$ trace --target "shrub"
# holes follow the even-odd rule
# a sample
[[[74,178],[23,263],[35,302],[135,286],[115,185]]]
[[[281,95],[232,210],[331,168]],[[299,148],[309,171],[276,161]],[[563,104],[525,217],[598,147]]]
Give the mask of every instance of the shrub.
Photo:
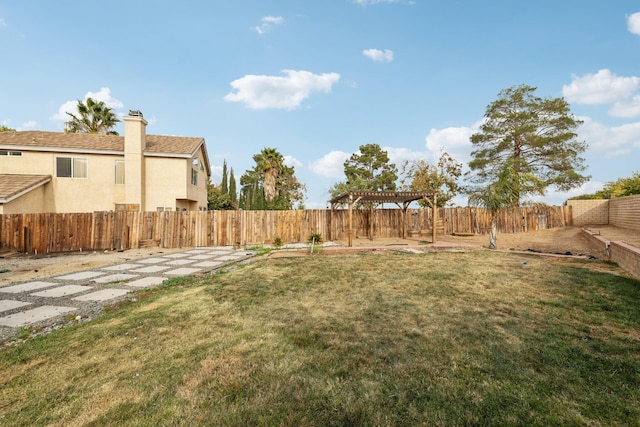
[[[322,235],[319,233],[312,233],[307,239],[308,242],[322,243],[323,241]]]

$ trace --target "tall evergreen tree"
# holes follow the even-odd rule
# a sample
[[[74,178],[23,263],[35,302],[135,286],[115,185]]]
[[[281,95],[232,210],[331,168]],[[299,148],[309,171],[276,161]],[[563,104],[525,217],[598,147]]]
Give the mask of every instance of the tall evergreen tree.
[[[221,190],[222,194],[229,194],[229,190],[227,180],[227,165],[226,160],[224,160],[223,165],[222,177],[221,186]]]
[[[233,168],[231,168],[230,171],[229,185],[228,192],[231,201],[235,203],[238,201],[236,185],[236,181]]]
[[[511,206],[518,206],[522,198],[531,194],[543,194],[550,185],[562,191],[576,187],[587,181],[589,177],[580,174],[585,168],[583,160],[579,155],[586,150],[586,143],[577,140],[576,129],[582,122],[571,115],[569,105],[563,98],[541,98],[535,95],[536,88],[524,85],[501,90],[498,99],[487,106],[484,121],[478,133],[472,135],[471,141],[475,149],[471,154],[473,158],[469,163],[470,171],[468,175],[471,182],[485,186],[493,184],[506,176],[511,180],[508,187],[512,190],[504,194],[512,194]],[[477,193],[481,188],[471,188],[470,192]]]
[[[359,152],[354,154],[344,162],[344,172],[346,177],[346,181],[334,184],[329,191],[333,198],[348,191],[366,190],[375,191],[392,191],[396,190],[396,181],[398,178],[396,165],[390,162],[387,152],[383,150],[378,144],[367,144],[359,147]]]

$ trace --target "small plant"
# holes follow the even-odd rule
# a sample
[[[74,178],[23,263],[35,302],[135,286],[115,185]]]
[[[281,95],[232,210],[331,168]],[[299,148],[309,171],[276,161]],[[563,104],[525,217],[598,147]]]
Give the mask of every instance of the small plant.
[[[308,242],[318,244],[323,242],[323,239],[321,234],[319,233],[312,233],[307,239]]]
[[[281,238],[279,237],[275,237],[273,241],[273,246],[277,247],[281,247],[283,246],[283,242]]]

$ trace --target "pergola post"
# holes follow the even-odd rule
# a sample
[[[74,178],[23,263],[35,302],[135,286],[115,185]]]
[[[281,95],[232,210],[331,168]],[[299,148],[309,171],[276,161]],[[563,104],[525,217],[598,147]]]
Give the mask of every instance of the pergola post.
[[[433,220],[432,231],[432,244],[436,244],[436,240],[437,216],[437,197],[435,193],[433,194],[432,213]]]
[[[348,207],[349,225],[348,246],[352,248],[353,242],[353,230],[352,226],[353,214],[353,196],[349,194]]]
[[[331,203],[331,208],[329,217],[328,232],[328,241],[331,241],[332,239],[332,229],[334,210],[334,203]]]

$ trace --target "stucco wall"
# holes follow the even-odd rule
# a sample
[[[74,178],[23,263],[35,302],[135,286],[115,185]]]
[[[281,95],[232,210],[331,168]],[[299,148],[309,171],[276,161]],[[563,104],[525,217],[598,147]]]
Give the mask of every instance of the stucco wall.
[[[47,183],[3,205],[0,203],[0,214],[15,214],[28,212],[29,213],[44,213],[49,212],[46,207],[50,204],[53,196],[51,183]]]

